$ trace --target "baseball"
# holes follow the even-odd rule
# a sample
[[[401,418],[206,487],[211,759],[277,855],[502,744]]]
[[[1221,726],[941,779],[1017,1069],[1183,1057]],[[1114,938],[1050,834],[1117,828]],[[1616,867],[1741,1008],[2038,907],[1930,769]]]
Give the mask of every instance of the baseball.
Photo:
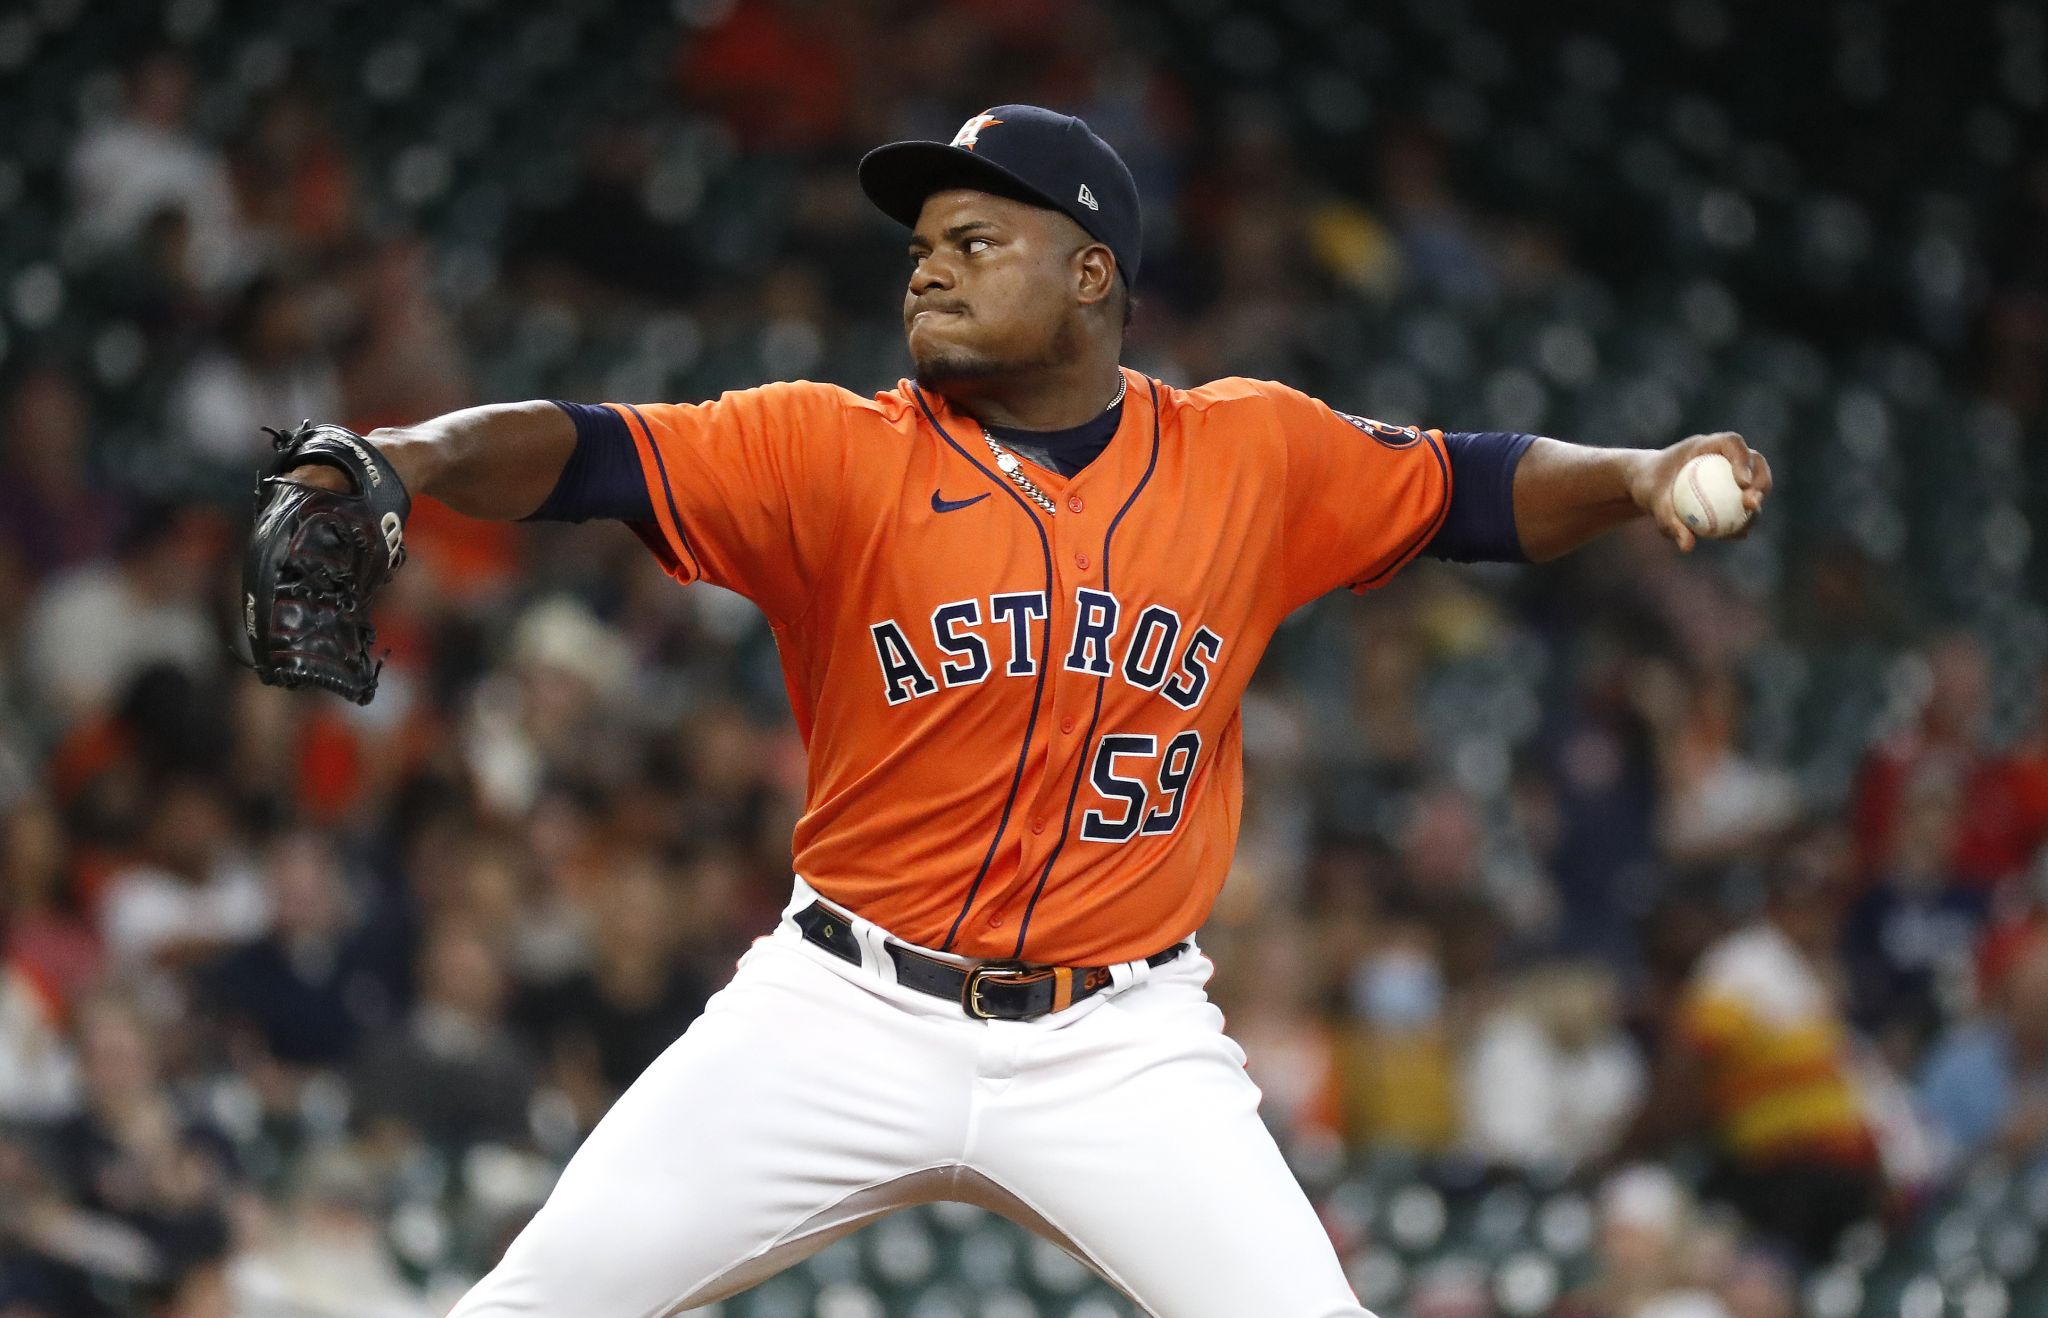
[[[1707,538],[1726,538],[1741,532],[1752,514],[1743,502],[1743,488],[1738,484],[1730,461],[1723,455],[1716,453],[1693,458],[1679,472],[1673,486],[1674,509],[1680,518],[1696,535]]]

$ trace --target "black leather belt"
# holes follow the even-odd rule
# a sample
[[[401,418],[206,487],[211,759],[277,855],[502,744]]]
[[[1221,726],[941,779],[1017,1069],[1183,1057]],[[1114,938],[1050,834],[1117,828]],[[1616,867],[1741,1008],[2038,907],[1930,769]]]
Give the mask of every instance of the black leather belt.
[[[1087,999],[1112,983],[1110,968],[1049,966],[1011,960],[990,960],[964,966],[931,957],[891,939],[885,944],[896,969],[897,982],[930,995],[957,1002],[969,1017],[981,1020],[1031,1020]],[[793,916],[805,939],[855,965],[863,962],[859,944],[847,917],[816,901]],[[1145,958],[1146,964],[1156,968],[1171,961],[1190,948],[1185,941]]]

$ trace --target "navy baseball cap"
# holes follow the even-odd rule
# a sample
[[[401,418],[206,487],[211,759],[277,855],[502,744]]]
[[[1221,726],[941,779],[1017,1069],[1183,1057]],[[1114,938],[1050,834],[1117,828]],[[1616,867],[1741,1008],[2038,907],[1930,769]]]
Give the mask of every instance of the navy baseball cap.
[[[967,120],[949,143],[904,140],[873,149],[862,158],[857,173],[864,192],[884,213],[912,227],[929,195],[950,188],[971,188],[1063,212],[1112,251],[1127,286],[1134,289],[1141,255],[1142,225],[1138,193],[1131,173],[1118,154],[1080,119],[1035,106],[1014,104],[993,107]]]

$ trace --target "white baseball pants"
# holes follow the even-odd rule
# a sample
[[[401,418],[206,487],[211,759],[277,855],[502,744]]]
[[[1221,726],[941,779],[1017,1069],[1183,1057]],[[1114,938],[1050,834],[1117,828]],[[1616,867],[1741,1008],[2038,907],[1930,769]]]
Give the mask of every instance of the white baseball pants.
[[[654,1318],[681,1313],[740,1292],[897,1208],[946,1198],[983,1205],[1057,1241],[1155,1318],[1370,1318],[1350,1290],[1324,1230],[1256,1113],[1259,1095],[1204,988],[1213,967],[1194,950],[1157,969],[1119,966],[1114,986],[1063,1012],[1028,1022],[976,1022],[951,1003],[896,984],[878,929],[856,918],[865,964],[856,967],[805,941],[787,914],[773,936],[758,940],[700,1018],[620,1098],[572,1159],[549,1199],[496,1266],[454,1309],[450,1318]],[[792,913],[815,896],[800,881]]]

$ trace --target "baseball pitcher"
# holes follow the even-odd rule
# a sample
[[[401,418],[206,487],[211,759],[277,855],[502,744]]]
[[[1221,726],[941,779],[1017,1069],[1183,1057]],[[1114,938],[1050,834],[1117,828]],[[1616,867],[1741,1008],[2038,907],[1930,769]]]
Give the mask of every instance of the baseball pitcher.
[[[1120,347],[1142,256],[1139,195],[1118,154],[1075,117],[1007,104],[973,116],[951,141],[883,145],[859,163],[865,194],[911,231],[902,321],[916,376],[870,398],[810,382],[768,384],[700,404],[535,402],[479,407],[365,437],[322,424],[279,435],[247,561],[243,623],[263,677],[368,700],[377,680],[366,611],[373,589],[401,564],[409,491],[479,517],[625,521],[680,583],[707,580],[747,595],[771,620],[809,769],[787,910],[697,1022],[624,1094],[576,1154],[544,1207],[454,1313],[461,1318],[648,1318],[691,1310],[742,1290],[895,1208],[945,1198],[983,1205],[1059,1242],[1147,1312],[1167,1318],[1325,1318],[1364,1314],[1314,1213],[1257,1116],[1259,1096],[1204,989],[1212,968],[1194,940],[1230,866],[1241,800],[1240,698],[1273,632],[1293,609],[1331,590],[1376,588],[1415,557],[1546,561],[1642,514],[1685,550],[1694,537],[1672,511],[1673,474],[1702,452],[1726,455],[1754,512],[1772,484],[1767,463],[1731,433],[1696,436],[1661,450],[1611,450],[1505,433],[1450,434],[1349,416],[1281,384],[1233,378],[1182,390],[1121,366]]]

